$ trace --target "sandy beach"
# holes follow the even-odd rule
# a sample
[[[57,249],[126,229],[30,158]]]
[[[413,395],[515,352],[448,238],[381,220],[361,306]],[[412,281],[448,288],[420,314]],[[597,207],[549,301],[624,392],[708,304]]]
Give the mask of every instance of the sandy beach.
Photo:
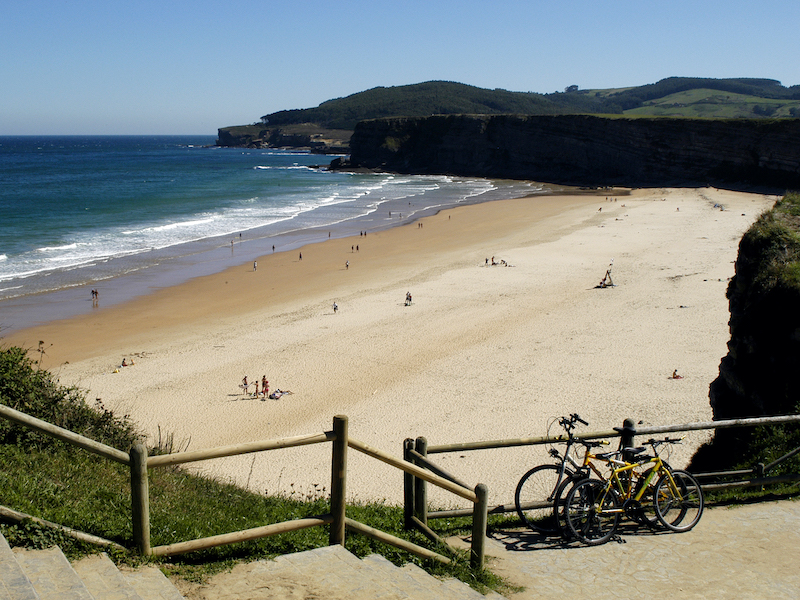
[[[13,333],[2,342],[32,348],[45,341],[44,367],[57,374],[62,384],[76,384],[119,414],[129,414],[152,442],[170,432],[178,444],[194,449],[329,430],[334,414],[348,415],[352,437],[399,456],[403,439],[424,436],[433,444],[544,435],[553,418],[576,411],[590,423],[588,430],[607,430],[628,418],[651,425],[711,420],[707,387],[715,377],[729,337],[726,292],[742,233],[777,197],[710,189],[670,188],[524,198],[455,208],[399,228],[307,246],[298,251],[259,257],[257,271],[250,263],[108,308],[101,305],[92,314]],[[312,494],[330,484],[330,447],[325,445],[217,460],[194,467],[259,491]],[[436,461],[467,482],[488,484],[492,503],[511,501],[516,481],[531,466],[545,460],[543,447],[444,454]],[[347,494],[353,499],[402,501],[402,474],[350,451]],[[252,383],[266,376],[271,387],[294,392],[278,400],[246,398],[239,386],[245,374]],[[682,467],[707,434],[695,432],[669,459]],[[613,259],[613,287],[596,288]],[[454,497],[431,493],[434,504],[454,505]],[[406,292],[413,294],[412,306],[404,306]],[[118,369],[124,357],[136,365]],[[675,369],[684,379],[670,378]]]

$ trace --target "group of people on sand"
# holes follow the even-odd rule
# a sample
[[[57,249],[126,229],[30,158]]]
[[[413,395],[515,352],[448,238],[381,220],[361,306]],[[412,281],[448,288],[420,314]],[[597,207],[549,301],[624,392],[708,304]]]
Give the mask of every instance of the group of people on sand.
[[[504,260],[505,259],[502,259],[498,262],[496,261],[494,256],[492,256],[491,261],[491,266],[507,266],[505,267],[512,266]],[[489,259],[488,256],[485,260],[485,266],[489,266]]]
[[[282,396],[292,392],[276,389],[270,394],[269,382],[266,378],[266,375],[263,375],[260,382],[260,387],[258,379],[255,382],[255,391],[251,394],[249,389],[252,384],[248,382],[248,378],[245,374],[242,381],[241,387],[246,395],[255,398],[260,398],[265,401],[268,396],[271,399],[278,399]]]

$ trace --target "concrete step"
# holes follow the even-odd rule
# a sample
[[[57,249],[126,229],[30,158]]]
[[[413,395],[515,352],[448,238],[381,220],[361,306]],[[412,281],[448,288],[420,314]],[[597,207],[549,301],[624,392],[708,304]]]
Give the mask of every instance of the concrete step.
[[[39,600],[39,597],[34,588],[31,582],[19,564],[7,541],[0,532],[0,600]]]
[[[346,598],[350,600],[407,600],[469,600],[486,598],[458,580],[441,581],[415,566],[407,565],[400,569],[384,558],[374,555],[361,560],[340,546],[329,546],[304,552],[280,556],[273,560],[237,565],[231,572],[218,574],[196,590],[196,597],[220,600],[244,600],[288,598]]]
[[[95,600],[90,593],[59,548],[54,547],[41,550],[14,549],[15,558],[31,582],[40,600]]]
[[[84,583],[95,600],[145,600],[133,587],[106,554],[102,554],[89,556],[82,559],[73,564],[74,569]]]
[[[123,572],[124,577],[143,600],[184,600],[184,598],[170,580],[157,567],[151,566],[146,566],[132,570]]]

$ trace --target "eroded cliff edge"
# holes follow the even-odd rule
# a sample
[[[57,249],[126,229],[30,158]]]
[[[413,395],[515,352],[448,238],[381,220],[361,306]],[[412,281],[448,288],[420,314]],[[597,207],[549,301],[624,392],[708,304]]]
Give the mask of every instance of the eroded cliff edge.
[[[360,168],[418,174],[443,174],[533,180],[570,185],[606,186],[611,185],[632,186],[701,184],[766,186],[773,189],[800,189],[800,120],[734,120],[602,117],[587,115],[534,116],[514,115],[453,115],[418,118],[387,118],[359,122],[350,141],[351,161],[335,160],[332,168]]]
[[[745,234],[740,242],[735,274],[731,280],[727,292],[730,309],[730,330],[729,353],[721,360],[719,377],[710,385],[710,400],[715,420],[800,413],[800,194],[790,192],[773,209],[763,214]],[[712,444],[701,449],[693,461],[693,469],[733,466],[751,461],[755,453],[762,453],[759,459],[767,462],[777,457],[762,454],[768,451],[778,455],[800,444],[800,426],[793,424],[780,427],[772,427],[759,431],[751,429],[718,429]]]

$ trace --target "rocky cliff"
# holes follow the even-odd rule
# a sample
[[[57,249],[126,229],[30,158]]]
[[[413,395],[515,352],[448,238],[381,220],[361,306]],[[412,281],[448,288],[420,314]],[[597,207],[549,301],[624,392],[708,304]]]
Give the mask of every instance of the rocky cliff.
[[[586,115],[537,116],[506,115],[456,115],[419,118],[389,118],[359,122],[350,141],[351,161],[335,161],[334,167],[366,168],[417,174],[449,174],[534,180],[565,184],[599,186],[612,185],[633,186],[701,183],[762,185],[777,188],[800,188],[800,120],[733,120],[601,117]]]
[[[255,148],[283,148],[302,149],[321,154],[345,154],[349,153],[348,141],[352,132],[345,130],[336,130],[323,128],[310,124],[298,124],[281,127],[269,127],[265,125],[252,125],[227,127],[218,129],[217,146]]]
[[[741,240],[735,274],[728,287],[731,338],[728,344],[729,352],[721,361],[719,377],[710,385],[710,400],[715,420],[800,413],[800,280],[800,194],[788,194],[770,211],[761,216]],[[727,429],[717,431],[713,444],[702,449],[694,459],[695,468],[727,466],[748,460],[752,445],[776,433],[772,427],[766,434],[747,429]],[[800,428],[797,424],[782,428],[783,436],[798,437]]]

